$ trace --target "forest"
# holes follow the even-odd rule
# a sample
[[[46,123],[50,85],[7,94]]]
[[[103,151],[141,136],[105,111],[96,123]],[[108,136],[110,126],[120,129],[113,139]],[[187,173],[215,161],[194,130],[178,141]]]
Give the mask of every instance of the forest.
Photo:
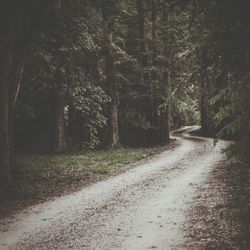
[[[188,125],[200,125],[202,136],[213,137],[215,145],[219,139],[228,139],[236,142],[230,149],[230,154],[236,155],[241,161],[249,162],[250,151],[250,2],[246,0],[214,0],[208,1],[188,0],[12,0],[0,2],[0,186],[1,194],[5,194],[11,187],[19,173],[18,154],[29,154],[68,155],[105,150],[115,150],[123,148],[149,148],[167,145],[171,142],[170,131]]]
[[[15,150],[60,153],[79,149],[83,147],[96,148],[127,146],[134,147],[164,144],[169,143],[169,130],[185,125],[201,124],[203,134],[219,137],[228,136],[237,139],[240,153],[244,156],[248,156],[250,147],[249,58],[249,1],[243,1],[239,4],[234,1],[184,1],[164,0],[84,1],[18,1],[1,2],[1,109],[0,141],[1,187],[7,186],[15,169]]]
[[[9,0],[0,2],[0,192],[3,196],[12,189],[20,173],[19,155],[79,155],[90,154],[94,159],[98,153],[107,150],[111,154],[117,150],[147,150],[171,144],[170,132],[183,126],[201,125],[200,134],[206,137],[213,137],[215,146],[220,139],[234,140],[235,144],[230,149],[230,153],[245,163],[249,163],[250,147],[250,2],[246,0],[235,1],[231,0],[94,0]]]

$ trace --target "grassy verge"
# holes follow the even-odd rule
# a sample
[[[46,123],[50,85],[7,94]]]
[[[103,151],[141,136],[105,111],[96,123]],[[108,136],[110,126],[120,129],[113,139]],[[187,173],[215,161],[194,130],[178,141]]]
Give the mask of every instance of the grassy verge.
[[[107,176],[119,171],[124,166],[131,165],[131,164],[160,152],[163,149],[159,147],[157,148],[123,149],[92,151],[84,151],[78,154],[58,155],[21,155],[17,157],[17,164],[19,171],[13,182],[13,185],[8,193],[5,197],[0,197],[0,217],[29,205],[44,201],[50,198],[74,191],[80,188],[91,184],[103,179]]]

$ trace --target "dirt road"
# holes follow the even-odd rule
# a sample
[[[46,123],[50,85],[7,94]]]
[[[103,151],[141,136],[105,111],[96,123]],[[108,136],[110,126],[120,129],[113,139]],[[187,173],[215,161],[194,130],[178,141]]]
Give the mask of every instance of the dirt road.
[[[15,217],[1,221],[0,236],[0,249],[68,249],[109,250],[124,249],[129,250],[140,249],[185,249],[185,240],[183,228],[187,220],[185,213],[189,208],[190,201],[196,196],[197,188],[202,187],[209,174],[216,166],[223,156],[222,151],[228,146],[229,142],[221,141],[214,148],[212,139],[191,136],[186,133],[194,128],[189,127],[174,134],[177,139],[178,146],[170,150],[164,152],[150,160],[122,174],[96,184],[77,192],[34,207],[16,215]]]

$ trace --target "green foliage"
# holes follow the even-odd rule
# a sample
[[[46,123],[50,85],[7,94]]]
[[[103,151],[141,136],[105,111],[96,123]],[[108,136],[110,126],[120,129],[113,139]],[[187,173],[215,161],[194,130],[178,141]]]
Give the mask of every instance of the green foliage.
[[[173,125],[177,128],[184,125],[198,125],[200,122],[200,115],[198,105],[196,101],[191,99],[183,101],[184,100],[182,100],[174,99],[171,106],[172,107],[171,111],[172,115],[172,121]]]
[[[89,136],[88,141],[84,144],[90,148],[94,148],[99,145],[100,141],[98,135],[98,129],[102,129],[107,123],[107,119],[104,114],[104,108],[107,103],[110,102],[110,98],[105,94],[101,87],[95,86],[87,82],[87,79],[83,79],[84,86],[80,86],[81,82],[71,90],[72,102],[73,105],[78,112],[84,119],[84,124],[82,124],[82,129],[89,131]]]
[[[186,1],[182,4],[155,0],[156,8],[149,1],[142,1],[144,30],[139,30],[137,2],[131,0],[121,1],[112,1],[96,0],[80,2],[64,1],[61,8],[53,9],[46,14],[40,34],[31,48],[32,54],[27,59],[21,96],[18,102],[17,121],[45,124],[46,119],[50,121],[44,130],[45,137],[51,137],[53,125],[54,93],[57,87],[57,73],[61,74],[65,107],[66,134],[68,138],[74,137],[81,138],[80,146],[95,147],[99,144],[105,145],[107,118],[109,114],[108,104],[112,99],[105,93],[112,93],[106,81],[106,63],[104,31],[108,26],[111,44],[109,45],[114,65],[119,126],[122,143],[129,144],[126,138],[134,138],[133,131],[137,131],[144,138],[157,138],[154,143],[159,143],[160,139],[155,135],[159,135],[166,124],[162,123],[165,114],[170,110],[170,119],[171,127],[196,124],[200,123],[200,113],[202,113],[202,125],[209,125],[217,137],[232,136],[247,144],[249,131],[249,61],[246,56],[249,51],[249,44],[242,42],[249,32],[238,8],[234,11],[229,8],[236,5],[230,0],[228,6],[224,0],[219,4],[215,1],[204,2]],[[240,8],[246,7],[245,2]]]
[[[249,39],[250,33],[248,25],[250,19],[246,11],[250,6],[249,1],[242,1],[239,3],[231,0],[227,1],[222,0],[219,5],[216,1],[201,4],[202,8],[200,11],[203,12],[199,21],[202,28],[207,30],[205,39],[203,39],[203,48],[206,47],[207,59],[207,72],[209,71],[211,81],[214,83],[214,87],[210,93],[213,95],[210,100],[211,109],[214,111],[214,121],[217,128],[217,140],[224,137],[236,139],[238,142],[234,148],[236,153],[238,151],[243,158],[249,159],[250,151],[250,131],[249,127],[250,121],[250,103],[249,99],[250,93],[249,80],[249,56],[250,46],[246,41]]]
[[[63,95],[65,110],[66,135],[70,149],[75,147],[79,149],[81,146],[93,148],[105,144],[105,128],[109,111],[108,104],[111,100],[106,94],[110,91],[106,85],[103,32],[104,32],[103,20],[106,16],[112,38],[111,50],[114,60],[116,77],[119,115],[120,137],[134,138],[133,131],[138,131],[142,138],[148,138],[148,144],[159,143],[160,138],[156,137],[165,125],[159,122],[169,108],[171,112],[171,127],[175,127],[199,123],[199,110],[197,102],[198,94],[192,72],[196,64],[194,53],[195,49],[188,27],[190,16],[189,10],[181,11],[177,9],[170,11],[169,3],[161,1],[157,3],[155,23],[155,37],[153,37],[152,30],[153,25],[151,4],[142,1],[144,12],[145,38],[145,51],[141,51],[139,40],[138,19],[137,7],[135,2],[130,0],[122,1],[86,1],[77,5],[70,1],[62,1],[62,8],[52,9],[47,13],[41,26],[42,30],[31,48],[32,54],[27,58],[21,94],[18,102],[17,115],[20,128],[27,127],[27,131],[23,129],[17,129],[17,133],[20,137],[19,142],[24,134],[31,144],[35,142],[28,135],[28,123],[32,125],[38,136],[36,145],[51,145],[54,124],[55,94],[57,90],[58,76],[60,73],[63,87]],[[147,64],[141,62],[142,54]],[[134,144],[124,139],[123,143]]]
[[[221,128],[217,135],[217,138],[222,138],[228,136],[235,138],[240,142],[237,145],[239,150],[234,150],[237,152],[244,158],[249,158],[250,135],[249,137],[250,131],[250,103],[249,99],[250,93],[250,86],[242,84],[236,84],[238,85],[229,86],[219,91],[218,94],[213,97],[210,102],[213,106],[221,104],[218,112],[214,115],[215,122],[217,126],[221,126]]]
[[[29,57],[26,63],[26,69],[24,73],[23,87],[20,96],[17,115],[22,127],[24,123],[23,117],[27,117],[25,123],[32,120],[45,124],[47,119],[51,122],[44,128],[43,137],[46,133],[46,138],[50,138],[54,126],[53,122],[54,102],[54,93],[56,89],[58,71],[62,75],[61,79],[63,86],[66,111],[68,110],[68,104],[73,105],[79,117],[79,123],[82,123],[78,127],[85,131],[85,136],[80,144],[93,148],[99,144],[100,140],[98,136],[99,131],[106,125],[106,118],[104,112],[106,105],[109,101],[109,98],[99,86],[102,77],[98,75],[100,71],[97,64],[100,56],[100,50],[96,42],[94,42],[95,37],[90,31],[90,27],[88,27],[86,18],[80,17],[69,9],[65,10],[59,10],[53,15],[48,15],[44,21],[44,29],[31,49],[33,55]],[[47,139],[40,139],[47,140],[46,145],[53,143]],[[65,118],[69,118],[69,114],[65,112]],[[17,130],[20,135],[22,131]]]

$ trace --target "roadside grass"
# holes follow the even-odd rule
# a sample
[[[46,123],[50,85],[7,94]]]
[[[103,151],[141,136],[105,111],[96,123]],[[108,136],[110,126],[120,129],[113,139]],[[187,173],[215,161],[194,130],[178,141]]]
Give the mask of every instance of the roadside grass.
[[[13,184],[9,191],[4,197],[0,197],[0,217],[29,205],[44,201],[51,198],[75,191],[82,187],[89,185],[103,179],[117,171],[118,171],[124,166],[128,166],[136,162],[156,154],[162,151],[163,147],[155,147],[153,148],[141,148],[135,149],[127,148],[123,148],[111,150],[103,150],[83,151],[76,154],[44,155],[19,155],[17,158],[17,166],[18,172],[13,180]]]

